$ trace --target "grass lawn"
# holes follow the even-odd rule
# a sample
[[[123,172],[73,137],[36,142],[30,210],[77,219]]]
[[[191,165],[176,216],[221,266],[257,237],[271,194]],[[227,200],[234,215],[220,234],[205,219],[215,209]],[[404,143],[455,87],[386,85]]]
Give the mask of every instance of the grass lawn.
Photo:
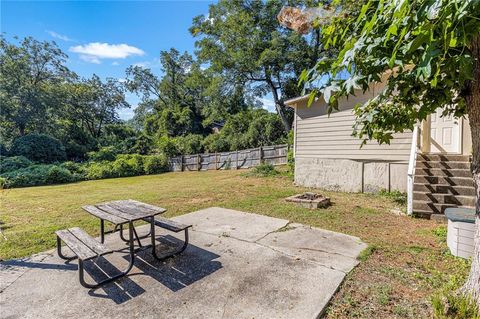
[[[284,198],[307,189],[295,187],[287,177],[244,177],[241,171],[211,171],[199,172],[168,173],[160,175],[92,181],[63,185],[4,190],[0,195],[0,219],[6,240],[0,237],[0,259],[20,257],[52,248],[55,244],[54,230],[74,226],[81,227],[94,236],[99,234],[98,220],[83,212],[80,206],[111,200],[131,198],[167,208],[167,217],[177,215],[212,206],[218,206],[266,215],[358,236],[371,247],[361,255],[361,264],[348,275],[346,280],[332,302],[327,314],[329,318],[359,317],[366,318],[420,318],[431,317],[433,310],[430,299],[432,295],[442,290],[451,289],[461,283],[469,270],[468,262],[449,256],[445,243],[446,232],[444,227],[430,221],[391,214],[390,209],[399,205],[387,196],[330,192],[321,192],[332,198],[333,205],[328,209],[312,211],[285,202]]]

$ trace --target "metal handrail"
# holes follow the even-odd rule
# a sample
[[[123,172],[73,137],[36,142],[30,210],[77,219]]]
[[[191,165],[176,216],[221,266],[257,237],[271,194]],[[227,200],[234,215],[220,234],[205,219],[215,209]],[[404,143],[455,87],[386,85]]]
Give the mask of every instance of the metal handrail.
[[[419,141],[419,132],[420,130],[419,126],[415,126],[413,131],[412,138],[412,143],[411,147],[408,167],[407,178],[407,214],[412,216],[413,212],[413,193],[414,181],[415,169],[417,154],[418,149],[420,144]]]

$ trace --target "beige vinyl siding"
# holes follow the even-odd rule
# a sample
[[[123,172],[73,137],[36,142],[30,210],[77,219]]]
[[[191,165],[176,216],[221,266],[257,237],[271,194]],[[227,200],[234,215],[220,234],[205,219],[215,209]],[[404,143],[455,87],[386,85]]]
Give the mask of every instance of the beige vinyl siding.
[[[295,157],[364,160],[373,160],[401,162],[408,162],[410,152],[412,133],[408,132],[395,135],[390,145],[380,145],[375,141],[370,141],[360,149],[361,142],[358,138],[351,136],[353,130],[352,126],[355,119],[353,112],[353,108],[356,103],[362,103],[372,96],[373,92],[368,92],[365,94],[360,93],[356,96],[340,101],[340,110],[330,115],[330,118],[326,113],[326,104],[321,97],[308,108],[305,101],[297,103],[295,115]]]

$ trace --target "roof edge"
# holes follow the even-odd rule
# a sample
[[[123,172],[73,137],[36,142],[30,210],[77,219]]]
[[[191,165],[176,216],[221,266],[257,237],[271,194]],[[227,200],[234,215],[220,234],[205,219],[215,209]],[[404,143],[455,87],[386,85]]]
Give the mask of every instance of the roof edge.
[[[308,94],[305,95],[296,97],[289,99],[284,102],[287,106],[294,108],[296,106],[295,104],[297,103],[308,99],[310,95]]]

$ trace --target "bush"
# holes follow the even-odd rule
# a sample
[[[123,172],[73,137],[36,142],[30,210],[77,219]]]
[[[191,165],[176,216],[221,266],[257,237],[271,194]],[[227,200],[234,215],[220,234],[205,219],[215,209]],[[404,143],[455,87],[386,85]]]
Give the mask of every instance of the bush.
[[[7,172],[1,175],[6,179],[5,187],[9,188],[16,187],[21,187],[42,185],[47,184],[47,177],[49,169],[54,165],[39,164],[41,165],[33,165],[26,168],[19,169],[14,171]]]
[[[117,152],[116,152],[114,147],[113,146],[109,146],[107,147],[103,147],[98,151],[88,152],[87,156],[89,160],[96,162],[109,161],[114,161],[116,158]]]
[[[73,174],[85,175],[86,171],[86,167],[84,164],[76,163],[72,161],[68,161],[59,165],[59,166],[68,170]]]
[[[203,152],[203,144],[202,146],[203,137],[202,135],[194,134],[187,134],[189,135],[176,137],[175,140],[176,147],[179,153],[184,155],[191,154],[198,154]]]
[[[23,156],[15,156],[11,157],[4,157],[0,158],[0,173],[2,173],[16,170],[30,166],[33,164],[30,160]]]
[[[76,181],[82,179],[79,175],[73,174],[67,169],[60,166],[44,164],[38,164],[36,165],[32,165],[28,167],[3,173],[1,178],[5,179],[4,183],[4,187],[12,188],[13,187],[22,187],[64,183]]]
[[[228,151],[230,150],[230,146],[228,142],[224,137],[222,134],[210,134],[204,139],[202,143],[203,147],[206,152],[223,152]]]
[[[171,138],[167,136],[161,136],[157,141],[156,143],[160,152],[164,154],[168,157],[173,157],[181,154],[178,150],[174,138]]]
[[[261,177],[266,177],[278,175],[279,173],[272,164],[261,164],[259,165],[254,167],[247,175]]]
[[[113,163],[113,170],[118,177],[131,176],[140,175],[144,173],[143,166],[143,157],[138,154],[126,154],[122,155],[118,155],[116,160]]]
[[[53,184],[66,183],[71,182],[75,180],[75,178],[70,171],[65,168],[57,166],[52,166],[48,171],[46,178],[46,183],[49,184]]]
[[[15,139],[10,150],[11,155],[22,155],[35,162],[48,163],[60,162],[66,160],[66,153],[64,147],[60,141],[48,135],[33,133]]]
[[[0,156],[8,156],[8,152],[7,149],[4,144],[0,143]]]
[[[114,171],[112,162],[105,161],[103,162],[94,162],[90,163],[87,167],[86,178],[89,179],[95,180],[96,179],[101,179],[115,177],[115,173]]]
[[[2,189],[6,188],[6,178],[2,177],[0,177],[0,189]]]
[[[168,171],[168,161],[165,155],[152,155],[148,156],[145,156],[144,161],[144,170],[145,174],[157,174],[163,172]]]

